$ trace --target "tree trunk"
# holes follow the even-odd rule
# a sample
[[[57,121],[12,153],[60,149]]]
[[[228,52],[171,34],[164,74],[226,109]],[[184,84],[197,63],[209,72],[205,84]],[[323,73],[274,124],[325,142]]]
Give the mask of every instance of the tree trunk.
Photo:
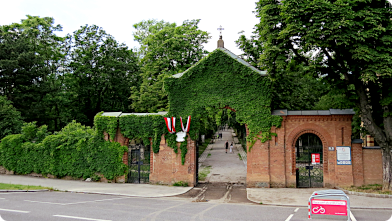
[[[392,190],[392,154],[391,150],[392,150],[391,145],[387,145],[387,146],[383,148],[384,147],[381,148],[382,154],[383,175],[383,186],[382,188],[385,192],[385,190]]]

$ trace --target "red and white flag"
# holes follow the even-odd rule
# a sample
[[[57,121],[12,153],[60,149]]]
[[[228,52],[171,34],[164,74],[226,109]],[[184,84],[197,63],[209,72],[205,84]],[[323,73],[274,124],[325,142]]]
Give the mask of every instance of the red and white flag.
[[[184,127],[182,119],[182,117],[180,117],[181,124],[182,130],[182,131],[186,133],[189,132],[190,128],[191,118],[191,116],[188,116],[187,124],[185,128]]]

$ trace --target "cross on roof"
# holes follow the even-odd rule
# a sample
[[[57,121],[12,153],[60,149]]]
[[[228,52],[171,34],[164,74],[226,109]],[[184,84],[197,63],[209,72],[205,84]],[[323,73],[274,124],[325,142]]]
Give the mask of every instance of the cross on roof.
[[[224,30],[224,28],[222,28],[221,24],[219,28],[216,29],[220,31],[220,35],[218,36],[222,36],[222,30]]]

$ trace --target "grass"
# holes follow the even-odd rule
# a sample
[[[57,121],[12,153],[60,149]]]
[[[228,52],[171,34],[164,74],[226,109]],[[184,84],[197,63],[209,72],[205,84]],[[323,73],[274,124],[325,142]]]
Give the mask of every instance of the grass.
[[[180,186],[187,187],[188,186],[188,182],[180,181],[178,182],[176,182],[172,185],[175,186]]]
[[[345,189],[349,191],[362,192],[366,193],[383,194],[392,195],[392,191],[382,191],[382,185],[380,184],[367,184],[369,185],[355,186],[347,187],[343,187],[343,189]]]
[[[199,179],[200,181],[204,181],[208,175],[211,171],[211,166],[209,166],[202,168],[199,172]]]
[[[210,142],[211,138],[209,138],[205,139],[205,142],[201,145],[199,145],[199,156],[203,155],[202,154],[205,150]]]
[[[3,190],[35,190],[46,189],[53,190],[53,188],[44,187],[40,186],[22,185],[16,184],[12,184],[0,183],[0,189]]]
[[[242,155],[241,157],[240,153],[238,153],[239,159],[242,160]]]

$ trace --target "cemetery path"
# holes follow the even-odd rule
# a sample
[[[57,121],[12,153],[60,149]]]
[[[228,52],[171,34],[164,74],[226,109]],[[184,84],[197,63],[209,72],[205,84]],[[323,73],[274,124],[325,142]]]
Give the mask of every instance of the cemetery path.
[[[221,130],[216,133],[222,133],[223,136],[222,139],[217,139],[213,145],[212,143],[212,150],[209,152],[211,155],[207,157],[203,163],[201,168],[211,166],[211,171],[205,180],[211,183],[236,183],[245,184],[246,180],[246,168],[243,161],[240,158],[235,144],[234,143],[233,153],[230,153],[230,143],[234,142],[232,134],[234,130],[229,129],[227,130]],[[226,154],[225,145],[226,140],[229,142],[229,148]]]

